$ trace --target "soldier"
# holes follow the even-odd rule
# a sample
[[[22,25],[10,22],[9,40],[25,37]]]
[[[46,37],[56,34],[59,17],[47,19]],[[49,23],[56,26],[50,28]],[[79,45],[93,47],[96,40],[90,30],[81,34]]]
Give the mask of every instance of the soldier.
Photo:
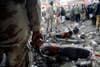
[[[51,2],[48,4],[50,4],[46,11],[47,21],[47,32],[52,32],[53,19],[54,12],[53,9],[53,1],[49,1]]]
[[[80,9],[78,5],[77,4],[74,8],[74,10],[75,18],[76,22],[80,22]]]
[[[98,33],[100,30],[99,31],[100,27],[100,0],[98,0],[99,2],[97,5],[96,10],[96,14],[95,12],[96,16],[96,29]]]
[[[26,45],[28,41],[30,35],[30,31],[33,31],[33,37],[34,35],[35,37],[34,33],[36,33],[36,31],[39,35],[40,23],[40,4],[39,0],[0,0],[0,58],[3,53],[6,53],[7,60],[7,64],[5,64],[5,67],[26,67],[30,66],[28,64],[28,59],[27,61],[28,55],[28,48],[27,50]],[[0,66],[2,67],[2,65]],[[2,63],[2,60],[1,61]]]

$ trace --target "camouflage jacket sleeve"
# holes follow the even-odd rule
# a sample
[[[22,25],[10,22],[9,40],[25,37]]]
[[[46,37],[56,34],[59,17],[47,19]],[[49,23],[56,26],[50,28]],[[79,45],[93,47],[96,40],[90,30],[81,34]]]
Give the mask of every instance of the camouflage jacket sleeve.
[[[39,31],[40,27],[40,23],[41,17],[40,19],[41,15],[41,14],[40,10],[41,12],[40,5],[40,0],[26,0],[26,4],[27,12],[30,23],[30,25],[33,31]]]

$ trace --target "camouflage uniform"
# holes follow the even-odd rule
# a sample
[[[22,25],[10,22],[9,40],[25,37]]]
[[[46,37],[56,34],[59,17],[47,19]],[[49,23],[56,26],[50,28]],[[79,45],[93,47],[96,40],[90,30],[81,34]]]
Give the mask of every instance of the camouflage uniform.
[[[96,16],[96,29],[98,33],[100,30],[100,0],[99,1],[99,3],[97,4],[95,12]]]
[[[28,41],[30,35],[30,31],[36,32],[34,31],[39,31],[40,21],[40,6],[39,2],[40,4],[39,0],[0,0],[0,52],[1,50],[0,54],[2,54],[2,51],[5,51],[7,54],[9,65],[8,63],[6,67],[29,67],[26,64],[25,66],[22,64],[24,64],[26,60],[25,58],[27,54],[28,50],[25,47]],[[31,30],[30,28],[31,25]]]
[[[53,25],[52,27],[53,23],[53,14],[54,16],[53,10],[53,6],[49,5],[49,6],[46,11],[46,17],[47,27],[47,31],[52,32],[52,29]]]

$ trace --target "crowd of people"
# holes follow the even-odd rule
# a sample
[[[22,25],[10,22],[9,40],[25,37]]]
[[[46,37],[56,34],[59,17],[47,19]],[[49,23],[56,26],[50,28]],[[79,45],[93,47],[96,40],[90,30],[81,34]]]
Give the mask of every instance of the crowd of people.
[[[46,10],[42,11],[42,15],[44,18],[46,23],[47,21],[48,23],[48,28],[50,24],[49,24],[51,21],[51,26],[52,28],[52,23],[55,22],[56,19],[56,23],[61,23],[65,22],[69,20],[73,22],[76,21],[74,22],[80,23],[78,22],[83,22],[87,20],[91,20],[93,25],[96,26],[96,29],[99,29],[99,25],[100,26],[98,22],[99,22],[100,22],[99,20],[100,20],[100,17],[98,16],[99,19],[97,19],[96,18],[98,14],[99,16],[100,14],[100,0],[99,1],[99,3],[95,3],[89,4],[88,6],[84,6],[86,5],[84,4],[79,5],[77,4],[70,6],[69,5],[66,9],[65,7],[53,6],[53,1],[51,4],[50,2],[50,7],[46,9],[48,10]]]

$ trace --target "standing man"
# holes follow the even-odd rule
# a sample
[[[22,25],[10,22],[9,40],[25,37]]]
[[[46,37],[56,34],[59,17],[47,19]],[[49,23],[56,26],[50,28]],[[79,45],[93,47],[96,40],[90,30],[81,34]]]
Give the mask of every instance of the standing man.
[[[30,31],[33,31],[33,37],[35,36],[34,32],[35,33],[39,34],[40,24],[40,13],[41,15],[40,10],[41,12],[40,8],[40,4],[39,0],[0,0],[0,54],[0,58],[4,59],[2,60],[0,60],[0,67],[30,67],[28,61],[29,61],[28,56],[28,50],[26,46],[27,43],[31,34],[30,35]],[[1,57],[3,55],[5,56],[6,53],[6,59]],[[5,59],[5,65],[4,63],[3,65],[1,64],[4,60]],[[36,43],[35,41],[34,44]]]
[[[80,9],[78,5],[77,4],[74,8],[75,19],[77,23],[78,22],[80,21]]]
[[[100,30],[100,0],[99,1],[98,5],[97,3],[96,14],[96,31],[99,32]]]
[[[46,13],[47,21],[47,32],[52,32],[53,28],[52,30],[53,26],[53,21],[54,17],[53,19],[54,12],[53,7],[53,1],[50,1],[49,5],[50,4],[48,8],[47,9]]]
[[[73,4],[71,11],[71,20],[74,21],[75,21],[75,17],[74,8],[75,6]]]
[[[81,12],[81,20],[84,22],[86,19],[87,10],[84,3],[83,5],[82,3]]]
[[[61,8],[61,22],[62,24],[65,20],[65,17],[66,13],[64,8],[62,6]]]

